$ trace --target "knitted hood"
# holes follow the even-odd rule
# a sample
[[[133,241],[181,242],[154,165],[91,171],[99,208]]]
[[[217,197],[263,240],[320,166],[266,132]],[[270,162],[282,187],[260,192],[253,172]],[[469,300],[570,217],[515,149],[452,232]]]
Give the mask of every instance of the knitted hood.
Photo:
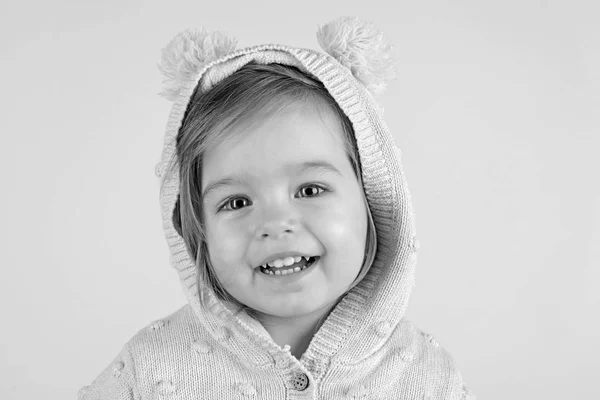
[[[376,229],[378,248],[374,262],[365,278],[340,301],[317,332],[301,360],[317,374],[325,369],[327,361],[334,357],[353,363],[359,362],[380,348],[402,319],[413,286],[416,255],[418,247],[408,189],[401,166],[400,153],[382,118],[382,112],[371,93],[381,90],[390,71],[389,48],[382,40],[382,35],[371,26],[354,19],[344,18],[322,27],[317,37],[327,53],[279,45],[265,45],[234,51],[235,42],[221,34],[202,31],[187,31],[178,35],[163,52],[161,68],[166,77],[163,94],[173,102],[166,131],[161,161],[156,170],[161,182],[160,200],[164,230],[170,250],[172,266],[176,269],[190,305],[199,320],[214,337],[236,339],[228,341],[231,350],[241,357],[252,357],[256,364],[257,357],[267,363],[273,360],[268,357],[290,350],[276,345],[261,324],[244,313],[236,314],[225,303],[218,299],[211,287],[203,281],[198,286],[195,265],[173,223],[173,214],[180,188],[178,160],[176,154],[176,138],[192,94],[197,86],[206,91],[248,63],[278,63],[297,67],[320,80],[353,124],[362,170],[364,190]]]

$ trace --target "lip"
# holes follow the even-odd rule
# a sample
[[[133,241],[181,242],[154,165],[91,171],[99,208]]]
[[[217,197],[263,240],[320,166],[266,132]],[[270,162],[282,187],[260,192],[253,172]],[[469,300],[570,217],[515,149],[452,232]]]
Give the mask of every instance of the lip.
[[[258,269],[263,265],[267,264],[267,263],[277,259],[282,259],[288,257],[303,256],[307,257],[311,257],[320,256],[316,254],[309,254],[304,252],[296,251],[286,251],[284,252],[280,252],[272,254],[262,260],[254,269]]]

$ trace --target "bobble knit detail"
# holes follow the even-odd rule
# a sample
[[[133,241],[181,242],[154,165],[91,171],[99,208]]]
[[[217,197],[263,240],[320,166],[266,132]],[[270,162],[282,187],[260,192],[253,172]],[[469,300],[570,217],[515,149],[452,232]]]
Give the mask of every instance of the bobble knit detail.
[[[276,355],[272,358],[274,358],[274,363],[275,367],[282,370],[288,368],[290,363],[289,361],[285,356],[281,355]]]
[[[218,340],[223,341],[223,342],[228,341],[231,337],[231,331],[226,327],[219,327],[216,332],[216,333]]]
[[[123,362],[116,362],[113,366],[112,372],[114,377],[119,378],[122,374],[124,367],[125,366]]]
[[[420,243],[417,237],[415,236],[413,236],[410,244],[411,248],[415,253],[419,251],[420,245]]]
[[[241,383],[239,384],[238,385],[238,389],[242,394],[243,395],[247,397],[253,397],[257,395],[257,391],[256,390],[250,383]]]
[[[414,354],[411,353],[407,350],[401,350],[400,353],[400,357],[402,360],[403,361],[408,363],[413,361],[415,357]]]
[[[211,352],[212,350],[212,346],[205,341],[204,340],[200,340],[192,343],[192,348],[199,354],[205,355]]]
[[[85,397],[89,391],[89,386],[84,386],[80,388],[78,392],[78,400],[84,400]]]
[[[435,338],[430,334],[425,333],[422,335],[424,335],[427,341],[433,345],[433,347],[439,347],[439,344]]]
[[[376,326],[376,331],[377,335],[381,338],[385,338],[390,334],[391,330],[391,325],[389,321],[380,321]]]
[[[164,327],[165,326],[165,322],[162,320],[158,320],[154,322],[149,326],[150,328],[150,329],[155,331],[160,329]]]
[[[355,388],[352,388],[347,391],[347,397],[350,399],[369,399],[371,394],[371,391],[367,389],[367,387],[363,385],[362,385]]]
[[[461,400],[474,400],[475,398],[470,392],[466,384],[463,383],[461,387]]]
[[[162,380],[156,383],[156,385],[157,393],[162,396],[166,396],[174,394],[176,390],[176,388],[172,381],[168,380]]]

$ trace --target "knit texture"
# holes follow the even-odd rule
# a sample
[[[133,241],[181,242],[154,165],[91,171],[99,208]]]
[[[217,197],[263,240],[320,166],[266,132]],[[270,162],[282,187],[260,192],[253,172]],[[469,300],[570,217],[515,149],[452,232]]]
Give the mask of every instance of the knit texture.
[[[171,262],[178,274],[189,303],[173,314],[144,328],[129,341],[111,365],[88,387],[81,390],[80,399],[237,399],[244,398],[279,399],[472,399],[451,357],[431,335],[421,332],[403,317],[414,282],[418,245],[407,184],[402,170],[400,152],[381,117],[380,108],[364,85],[344,66],[331,56],[310,50],[274,45],[265,45],[232,52],[204,64],[193,79],[170,93],[174,101],[167,128],[161,161],[157,168],[161,183],[160,200],[164,230],[171,254]],[[259,322],[244,314],[233,314],[231,306],[219,300],[210,286],[202,281],[198,288],[195,267],[182,239],[173,226],[172,217],[179,190],[178,164],[175,154],[175,140],[191,95],[198,85],[205,91],[251,61],[259,63],[279,63],[295,66],[319,79],[349,118],[354,128],[362,168],[364,189],[376,228],[378,248],[374,263],[365,278],[342,299],[317,332],[300,360],[291,355],[289,347],[279,348]]]

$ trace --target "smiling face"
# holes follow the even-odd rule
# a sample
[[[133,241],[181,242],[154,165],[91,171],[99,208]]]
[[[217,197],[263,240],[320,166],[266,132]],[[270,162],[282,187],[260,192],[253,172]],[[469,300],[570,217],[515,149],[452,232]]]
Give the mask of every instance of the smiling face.
[[[364,194],[345,151],[341,123],[327,105],[302,101],[287,106],[277,113],[260,112],[249,124],[231,128],[236,131],[228,139],[209,149],[204,156],[202,168],[203,216],[209,257],[215,273],[226,291],[241,303],[263,314],[280,317],[293,317],[311,314],[329,308],[351,285],[359,272],[364,258],[368,219]],[[268,275],[260,271],[260,264],[280,252],[318,256],[318,261],[301,272],[284,275]]]

